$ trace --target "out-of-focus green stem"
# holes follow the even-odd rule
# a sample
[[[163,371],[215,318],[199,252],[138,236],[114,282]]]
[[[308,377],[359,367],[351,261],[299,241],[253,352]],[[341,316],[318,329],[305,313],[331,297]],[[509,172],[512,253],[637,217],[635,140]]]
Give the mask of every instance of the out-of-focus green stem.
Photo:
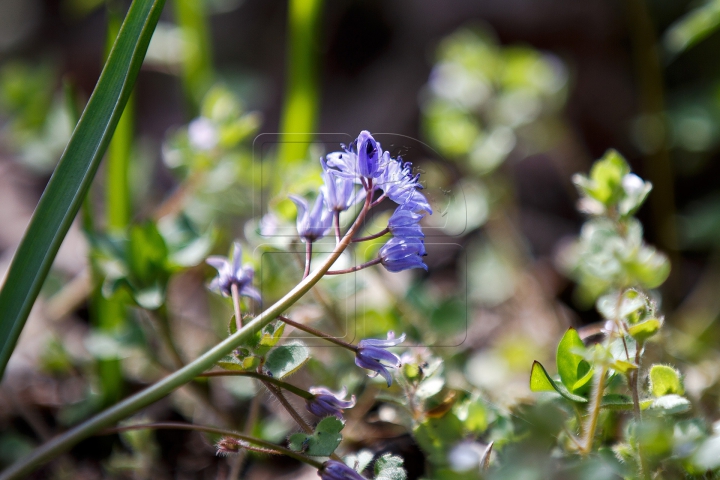
[[[632,42],[638,84],[640,113],[658,120],[662,126],[662,143],[653,151],[645,155],[644,164],[645,170],[656,191],[662,193],[650,196],[649,203],[654,223],[657,229],[658,243],[668,252],[675,272],[665,290],[669,295],[678,289],[671,288],[676,280],[681,263],[678,256],[678,234],[675,222],[675,210],[674,175],[668,145],[669,127],[666,120],[664,83],[658,42],[656,33],[646,0],[631,0],[626,3],[629,15],[628,29]]]
[[[286,90],[280,126],[281,137],[278,155],[278,159],[281,165],[287,165],[305,160],[316,124],[319,105],[317,56],[319,27],[323,0],[290,0],[288,10],[288,34]]]
[[[128,228],[131,208],[129,182],[129,168],[133,137],[133,95],[131,95],[121,116],[107,151],[105,185],[105,208],[106,230],[110,233],[122,233]],[[96,286],[92,295],[90,308],[91,320],[100,331],[108,335],[117,334],[126,325],[127,311],[125,304],[117,300],[105,298],[101,291],[102,276],[99,268],[91,258],[92,274]],[[108,406],[117,402],[122,398],[124,384],[120,359],[98,359],[97,364],[102,401],[102,406]],[[122,16],[116,9],[112,2],[108,2],[107,14],[106,61],[118,34],[122,21]]]
[[[134,133],[134,95],[131,95],[119,121],[108,148],[107,159],[106,186],[106,214],[107,230],[124,232],[130,221],[131,213],[131,195],[129,185],[129,173]],[[112,9],[108,9],[107,56],[118,34],[123,18],[112,10]]]
[[[68,450],[77,443],[162,398],[210,368],[249,337],[260,330],[284,312],[301,298],[320,280],[346,249],[361,226],[372,202],[372,193],[368,193],[363,208],[350,229],[323,263],[282,298],[248,323],[244,327],[209,350],[192,362],[147,388],[113,406],[35,449],[34,451],[11,466],[0,475],[0,480],[9,480],[25,478],[28,474],[47,461]]]
[[[212,53],[205,0],[174,0],[174,11],[176,21],[182,32],[183,42],[183,59],[181,76],[184,90],[187,97],[196,109],[213,81]]]

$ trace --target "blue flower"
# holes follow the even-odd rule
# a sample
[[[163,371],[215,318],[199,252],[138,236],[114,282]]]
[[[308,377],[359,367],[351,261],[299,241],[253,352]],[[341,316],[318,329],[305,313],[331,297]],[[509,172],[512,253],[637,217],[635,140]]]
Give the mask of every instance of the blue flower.
[[[241,266],[242,256],[242,252],[241,245],[235,241],[233,250],[232,261],[226,257],[220,256],[211,256],[206,259],[206,263],[212,266],[218,270],[218,275],[213,279],[209,285],[210,289],[221,293],[226,296],[231,296],[232,292],[231,288],[233,284],[237,285],[239,294],[261,302],[261,297],[259,291],[252,286],[252,282],[254,274],[254,269],[250,265]]]
[[[427,272],[427,267],[424,263],[422,258],[426,253],[422,239],[417,237],[392,237],[379,251],[380,262],[389,272],[396,272],[416,268],[424,268]]]
[[[321,480],[365,480],[367,479],[353,469],[341,462],[333,460],[329,460],[323,464],[322,468],[318,472],[318,474],[321,478]]]
[[[382,156],[382,151],[379,143],[375,141],[370,132],[363,130],[355,141],[355,146],[358,158],[358,171],[360,175],[366,178],[375,178],[379,172],[379,163]]]
[[[306,404],[307,410],[318,417],[334,416],[341,420],[343,419],[343,409],[354,407],[356,402],[354,394],[349,401],[344,399],[348,393],[345,388],[337,394],[324,387],[311,387],[308,391],[314,395],[313,400],[308,400]]]
[[[384,164],[390,160],[389,152],[382,152],[380,143],[375,141],[369,132],[364,130],[350,146],[350,148],[343,147],[343,151],[330,153],[326,157],[327,165],[337,170],[337,174],[343,177],[353,179],[357,184],[361,182],[361,177],[368,179],[372,179],[381,175],[384,169]]]
[[[382,172],[375,183],[376,187],[382,191],[389,198],[396,203],[414,212],[420,212],[425,211],[432,215],[432,209],[426,198],[420,191],[423,187],[419,182],[419,174],[413,175],[411,162],[404,162],[399,158],[397,159],[390,159],[384,164],[384,168]]]
[[[321,157],[321,163],[323,170],[324,185],[320,187],[321,192],[323,193],[327,208],[331,211],[336,212],[341,212],[346,210],[364,197],[364,192],[360,191],[356,191],[356,185],[353,179],[339,175],[337,171],[329,168],[326,162]]]
[[[332,212],[325,208],[324,201],[324,195],[321,190],[311,211],[308,208],[308,202],[302,197],[291,195],[289,197],[295,204],[298,210],[297,219],[297,226],[298,234],[304,242],[312,242],[324,236],[332,225]]]
[[[389,387],[392,383],[392,377],[387,368],[397,368],[402,364],[398,356],[386,350],[386,348],[396,346],[405,341],[405,334],[403,334],[396,340],[393,331],[387,333],[387,340],[373,339],[368,339],[362,340],[358,343],[355,362],[357,366],[375,372],[369,376],[377,376],[378,374],[384,377]]]
[[[402,205],[397,208],[388,221],[388,229],[393,236],[398,237],[425,237],[419,222],[423,217],[423,214],[414,213],[404,205]]]

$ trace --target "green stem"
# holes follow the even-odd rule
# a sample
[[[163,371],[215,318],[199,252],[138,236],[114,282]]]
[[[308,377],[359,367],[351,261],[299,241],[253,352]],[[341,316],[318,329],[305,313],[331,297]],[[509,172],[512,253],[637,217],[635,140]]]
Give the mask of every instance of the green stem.
[[[360,242],[367,241],[379,238],[389,233],[389,228],[387,227],[377,233],[363,237],[359,237],[359,238],[353,240],[353,242]]]
[[[147,424],[132,425],[107,429],[98,433],[101,434],[111,434],[134,430],[151,429],[161,429],[190,430],[236,438],[249,443],[273,450],[279,453],[308,464],[318,469],[322,468],[322,463],[281,446],[253,437],[237,433],[233,431],[218,428],[173,422],[160,422]]]
[[[353,225],[326,260],[320,267],[303,280],[282,298],[248,323],[240,330],[215,346],[181,369],[169,375],[156,383],[82,423],[37,448],[30,454],[13,464],[0,475],[0,480],[7,480],[23,478],[42,464],[68,450],[82,440],[109,426],[164,397],[179,387],[191,381],[197,376],[214,366],[221,359],[284,312],[310,290],[324,275],[343,253],[362,224],[372,201],[372,193],[367,194],[364,206]]]
[[[192,103],[196,110],[212,83],[214,75],[212,64],[211,42],[210,38],[206,8],[208,2],[200,0],[174,0],[175,19],[182,33],[184,42],[182,69],[181,75],[183,88],[187,97]]]
[[[105,184],[106,194],[106,214],[107,230],[111,232],[124,232],[130,222],[131,214],[131,199],[129,179],[129,173],[133,142],[134,124],[134,95],[131,95],[119,120],[111,141],[108,147],[106,178]],[[108,6],[107,56],[108,55],[117,36],[122,22],[121,14]]]
[[[315,396],[309,392],[286,382],[267,375],[264,375],[258,372],[248,371],[216,371],[206,372],[198,376],[201,377],[212,377],[235,376],[244,376],[258,379],[264,382],[271,383],[292,393],[308,400],[312,400]]]
[[[317,66],[318,39],[320,16],[322,9],[322,0],[290,0],[288,8],[288,41],[286,91],[280,126],[282,134],[278,155],[279,165],[287,165],[305,161],[317,119],[318,105]]]
[[[306,332],[329,341],[337,345],[350,350],[357,353],[357,347],[349,343],[343,341],[337,338],[320,331],[312,327],[302,324],[291,319],[281,314],[278,318],[285,323],[290,325],[298,329]]]
[[[604,366],[594,375],[594,385],[590,408],[590,415],[586,424],[583,429],[585,434],[582,441],[581,454],[588,455],[592,450],[592,446],[598,422],[605,385],[605,379],[608,367]]]
[[[378,264],[382,261],[380,258],[377,258],[364,263],[347,269],[328,271],[326,275],[338,275],[350,273],[358,271]]]

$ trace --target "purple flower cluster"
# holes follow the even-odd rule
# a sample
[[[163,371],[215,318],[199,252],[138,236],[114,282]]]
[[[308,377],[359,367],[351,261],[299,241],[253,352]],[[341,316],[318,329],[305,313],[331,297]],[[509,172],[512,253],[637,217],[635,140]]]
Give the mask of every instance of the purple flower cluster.
[[[393,236],[379,252],[380,263],[392,272],[415,268],[427,269],[422,257],[426,255],[422,229],[419,223],[425,213],[432,214],[432,209],[425,196],[421,193],[422,187],[419,181],[419,174],[413,174],[411,163],[392,158],[371,135],[368,131],[362,131],[355,141],[341,151],[331,153],[321,160],[324,184],[321,188],[314,206],[310,210],[306,200],[296,196],[290,196],[298,208],[297,227],[299,235],[304,242],[312,242],[324,236],[332,226],[333,218],[363,199],[368,192],[381,194],[376,202],[386,197],[399,205],[388,222],[388,229]]]
[[[376,339],[368,339],[362,340],[358,343],[355,362],[357,366],[374,372],[369,376],[375,376],[379,375],[383,376],[387,383],[388,387],[392,385],[392,376],[387,368],[397,368],[401,366],[400,358],[396,355],[386,350],[389,347],[397,346],[405,340],[405,333],[396,339],[394,332],[388,332],[386,340]]]
[[[209,288],[226,296],[232,296],[232,284],[237,286],[239,295],[249,297],[261,303],[261,297],[259,292],[252,284],[254,273],[254,269],[249,265],[242,266],[242,249],[239,243],[235,241],[232,256],[232,260],[226,257],[220,256],[211,256],[206,259],[206,263],[212,266],[218,270],[218,275],[209,283]]]

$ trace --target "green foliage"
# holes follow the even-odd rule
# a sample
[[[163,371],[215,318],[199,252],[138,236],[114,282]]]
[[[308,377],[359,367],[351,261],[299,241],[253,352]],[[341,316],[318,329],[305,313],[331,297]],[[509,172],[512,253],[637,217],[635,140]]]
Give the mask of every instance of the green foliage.
[[[589,177],[578,174],[573,177],[581,196],[578,209],[595,217],[585,223],[581,231],[580,239],[571,247],[564,252],[562,260],[567,271],[578,281],[581,298],[586,301],[593,300],[604,292],[613,289],[625,289],[636,286],[646,289],[657,288],[669,275],[670,266],[666,256],[644,243],[642,227],[632,216],[641,206],[651,189],[651,185],[630,172],[627,162],[615,150],[609,150],[603,158],[594,164]]]
[[[310,456],[328,456],[333,453],[342,440],[341,430],[344,428],[344,423],[340,420],[333,416],[329,416],[320,421],[314,430],[313,434],[297,433],[291,435],[288,440],[288,444],[291,449],[297,451],[302,452]]]
[[[575,402],[586,403],[588,391],[593,374],[593,370],[585,357],[585,347],[576,330],[570,327],[557,346],[556,361],[560,378],[560,382],[553,379],[539,362],[533,362],[530,379],[530,390],[536,392],[555,391],[565,398]]]
[[[171,275],[187,267],[199,264],[206,256],[212,245],[212,233],[199,234],[186,219],[181,217],[174,222],[166,221],[161,224],[148,221],[140,225],[131,225],[126,235],[111,234],[105,235],[91,235],[90,241],[99,267],[104,277],[103,293],[108,297],[120,295],[128,301],[150,310],[155,310],[161,307],[165,300],[167,285]]]
[[[460,441],[463,437],[463,424],[454,413],[450,412],[441,418],[429,418],[416,425],[413,431],[413,437],[420,447],[425,453],[429,462],[436,467],[448,466],[447,454],[451,447]]]
[[[536,361],[533,364],[530,377],[530,390],[536,392],[548,392],[555,391],[565,398],[571,401],[583,403],[587,402],[587,398],[571,393],[566,386],[552,379],[546,370],[540,363]]]
[[[680,373],[672,367],[665,365],[653,365],[650,369],[649,375],[650,385],[650,390],[655,397],[660,397],[671,394],[683,395],[684,389],[682,385]]]
[[[530,151],[543,150],[552,145],[555,137],[553,128],[547,128],[543,122],[552,123],[555,114],[563,104],[566,92],[567,75],[558,63],[529,47],[502,47],[487,31],[464,28],[443,40],[438,49],[438,59],[428,85],[424,105],[424,129],[430,141],[443,155],[459,160],[475,172],[483,175],[492,172],[503,162],[519,142]]]
[[[650,319],[629,327],[628,332],[637,342],[642,343],[656,334],[662,325],[662,322],[658,319],[652,318]]]
[[[259,184],[261,178],[248,174],[252,169],[253,154],[247,144],[260,126],[261,116],[256,112],[247,112],[240,99],[225,85],[214,85],[205,95],[200,106],[200,115],[186,126],[171,132],[165,142],[163,149],[164,162],[186,186],[186,194],[181,198],[179,207],[195,224],[207,226],[214,220],[222,219],[220,213],[244,214],[251,205],[251,187]]]
[[[310,357],[310,353],[307,347],[299,340],[292,340],[286,344],[277,347],[270,351],[266,359],[264,366],[265,373],[275,378],[283,378],[294,373],[308,361]]]
[[[665,31],[663,38],[663,43],[668,52],[672,54],[678,54],[693,46],[701,41],[720,27],[720,1],[716,0],[710,0],[695,8],[679,19]]]
[[[664,282],[671,270],[667,257],[652,247],[645,244],[642,239],[642,228],[637,220],[631,218],[621,223],[602,217],[588,221],[583,227],[579,240],[563,253],[562,261],[569,274],[575,278],[579,284],[581,298],[586,301],[594,300],[604,292],[613,289],[624,289],[636,286],[647,289],[655,288]]]
[[[636,474],[648,477],[661,470],[689,472],[693,470],[692,461],[679,465],[673,456],[675,440],[669,417],[689,411],[692,405],[685,396],[680,374],[675,368],[664,365],[654,365],[649,368],[647,385],[640,380],[642,373],[639,369],[646,342],[660,331],[664,321],[657,311],[656,301],[645,291],[659,285],[667,277],[669,266],[666,257],[643,243],[641,225],[633,216],[649,192],[650,186],[631,173],[627,164],[617,152],[611,151],[593,166],[589,177],[577,175],[575,181],[582,197],[578,207],[593,216],[583,227],[580,239],[574,248],[570,269],[589,298],[597,299],[596,307],[603,320],[605,339],[589,348],[585,347],[576,331],[570,329],[559,342],[556,361],[560,375],[559,381],[551,377],[538,361],[533,364],[530,380],[531,391],[554,391],[571,401],[578,387],[589,387],[588,380],[592,377],[593,388],[585,391],[584,403],[574,404],[576,416],[567,428],[568,432],[582,421],[583,438],[573,442],[584,455],[592,451],[597,427],[613,428],[615,418],[602,415],[602,411],[633,412],[634,418],[627,423],[622,437],[613,439],[612,449],[615,455],[628,469],[623,478],[634,478]],[[690,450],[696,450],[704,434],[695,432]],[[678,431],[678,436],[688,436]]]
[[[383,455],[375,462],[374,466],[375,480],[407,480],[407,474],[403,466],[403,458],[388,453]]]
[[[557,346],[556,361],[559,374],[563,384],[567,387],[570,392],[581,394],[587,391],[593,372],[588,362],[578,352],[583,352],[585,347],[576,330],[570,327]]]
[[[59,247],[78,211],[107,147],[131,92],[164,3],[163,0],[134,2],[127,14],[120,33],[86,108],[41,199],[10,267],[0,297],[0,310],[4,313],[0,322],[0,336],[2,343],[0,354],[0,376],[4,369]]]
[[[0,135],[4,143],[17,153],[23,164],[42,173],[46,173],[52,171],[69,140],[77,118],[71,111],[72,106],[67,103],[58,89],[56,68],[48,62],[34,65],[17,62],[9,62],[0,69],[0,115],[7,118]]]

